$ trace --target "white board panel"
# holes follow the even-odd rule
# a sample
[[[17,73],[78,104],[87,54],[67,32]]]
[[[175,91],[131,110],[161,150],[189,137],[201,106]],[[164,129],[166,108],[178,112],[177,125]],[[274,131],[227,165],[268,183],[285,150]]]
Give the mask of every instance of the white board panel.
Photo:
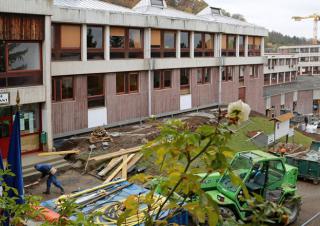
[[[317,100],[320,99],[320,90],[313,90],[313,100]]]
[[[277,140],[289,134],[290,128],[289,123],[289,119],[288,121],[282,122],[278,122],[276,123],[275,136],[276,140]]]
[[[107,108],[105,107],[101,108],[97,108],[91,109],[88,110],[88,128],[91,128],[100,126],[107,125]]]
[[[285,105],[285,94],[281,94],[281,102],[280,100],[281,104],[281,105]]]
[[[180,98],[180,110],[182,110],[191,109],[192,107],[192,98],[191,94],[187,94],[189,95],[181,95]]]

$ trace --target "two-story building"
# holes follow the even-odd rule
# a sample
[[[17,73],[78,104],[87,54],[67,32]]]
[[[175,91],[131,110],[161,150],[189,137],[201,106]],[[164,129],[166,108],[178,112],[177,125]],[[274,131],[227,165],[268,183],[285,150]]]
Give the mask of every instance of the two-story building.
[[[16,0],[1,0],[0,11],[6,19],[10,15],[19,19],[12,19],[19,29],[26,29],[18,33],[32,35],[25,40],[15,37],[2,38],[1,32],[7,32],[11,35],[16,35],[17,29],[0,29],[0,40],[4,43],[4,53],[12,52],[11,56],[5,55],[5,70],[0,76],[6,79],[5,86],[1,81],[1,93],[9,92],[11,100],[0,108],[2,113],[6,108],[10,109],[10,124],[14,110],[16,90],[19,90],[22,101],[22,109],[26,109],[24,129],[38,138],[42,130],[48,133],[48,148],[52,149],[52,139],[89,131],[98,126],[111,126],[143,120],[153,115],[161,116],[223,104],[240,99],[244,100],[257,112],[265,112],[263,93],[264,38],[267,34],[267,30],[258,26],[223,16],[219,9],[209,7],[196,15],[169,8],[163,0],[142,0],[132,9],[97,0],[50,0],[46,1],[30,0],[26,1]],[[38,24],[17,20],[25,17],[30,18],[40,18]],[[10,125],[6,126],[6,118],[3,118],[1,126],[10,134]],[[16,38],[19,43],[26,42],[25,46],[9,44]],[[15,75],[15,83],[24,78],[22,82],[13,85],[9,81]],[[32,29],[38,29],[42,32],[36,35]],[[17,66],[13,66],[15,57]],[[11,72],[12,66],[17,72]]]

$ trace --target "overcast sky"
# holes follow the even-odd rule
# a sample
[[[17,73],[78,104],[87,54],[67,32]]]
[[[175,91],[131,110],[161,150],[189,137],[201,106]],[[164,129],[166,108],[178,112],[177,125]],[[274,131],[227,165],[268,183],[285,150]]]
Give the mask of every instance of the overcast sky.
[[[320,0],[204,0],[209,4],[224,9],[233,14],[238,13],[243,14],[247,21],[264,27],[268,29],[280,32],[284,34],[291,35],[301,36],[309,38],[313,37],[313,21],[310,19],[296,22],[291,19],[292,16],[305,16],[320,12]],[[318,38],[320,35],[320,23],[319,27]]]

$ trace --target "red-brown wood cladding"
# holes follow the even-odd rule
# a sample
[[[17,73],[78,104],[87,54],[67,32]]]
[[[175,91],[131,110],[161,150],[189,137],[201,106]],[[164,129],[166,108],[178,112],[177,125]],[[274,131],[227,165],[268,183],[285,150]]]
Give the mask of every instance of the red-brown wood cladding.
[[[44,16],[32,15],[0,13],[0,40],[20,40],[24,41],[33,40],[39,40],[39,41],[44,39]]]

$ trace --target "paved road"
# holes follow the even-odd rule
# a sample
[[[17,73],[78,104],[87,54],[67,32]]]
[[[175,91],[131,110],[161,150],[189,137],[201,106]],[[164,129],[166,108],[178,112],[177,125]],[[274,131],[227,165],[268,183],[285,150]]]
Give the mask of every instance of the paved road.
[[[320,183],[319,185],[315,185],[311,182],[307,182],[299,181],[298,184],[298,191],[299,193],[302,197],[302,205],[300,215],[297,222],[296,222],[295,226],[299,226],[301,225],[313,216],[319,212],[320,212]],[[320,224],[320,216],[318,219],[317,217],[317,222],[312,222],[314,223],[309,225],[311,226],[315,225],[319,226]]]

